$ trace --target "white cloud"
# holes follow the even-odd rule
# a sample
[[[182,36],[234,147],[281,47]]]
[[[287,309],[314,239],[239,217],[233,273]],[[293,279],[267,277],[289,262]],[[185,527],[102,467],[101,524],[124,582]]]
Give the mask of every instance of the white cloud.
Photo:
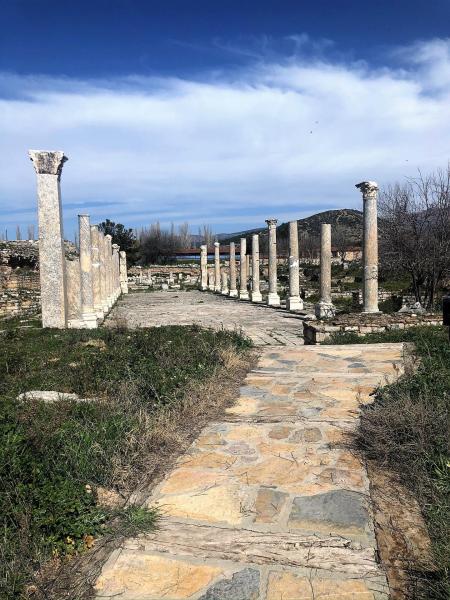
[[[0,78],[0,151],[3,155],[0,170],[0,214],[5,222],[30,222],[33,216],[15,211],[35,208],[35,178],[26,153],[29,148],[64,150],[69,157],[62,176],[63,203],[94,203],[91,212],[94,220],[112,217],[134,226],[158,219],[164,222],[189,220],[194,226],[207,221],[221,231],[262,223],[265,215],[277,214],[281,220],[335,207],[359,206],[360,197],[353,185],[363,179],[377,179],[381,184],[413,174],[419,166],[425,170],[445,165],[450,157],[450,40],[430,40],[397,51],[398,68],[371,68],[365,63],[346,63],[299,57],[261,62],[243,69],[193,80],[136,77],[94,81],[84,81],[4,74]],[[70,221],[77,212],[73,208],[65,212]]]

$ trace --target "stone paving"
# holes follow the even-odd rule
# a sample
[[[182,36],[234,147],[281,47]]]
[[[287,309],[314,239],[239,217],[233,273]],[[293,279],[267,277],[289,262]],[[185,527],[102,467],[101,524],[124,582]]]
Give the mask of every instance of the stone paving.
[[[305,599],[380,600],[389,598],[386,578],[377,561],[368,482],[365,467],[341,443],[346,433],[356,425],[360,403],[370,402],[369,395],[378,384],[397,377],[403,367],[403,344],[285,347],[275,346],[262,349],[258,365],[247,376],[236,404],[228,409],[222,420],[208,425],[147,500],[148,506],[159,505],[163,516],[158,529],[153,533],[130,539],[110,556],[96,584],[97,597],[130,600],[297,600]]]
[[[118,319],[126,321],[129,327],[146,327],[166,325],[186,325],[194,323],[207,327],[241,330],[250,337],[255,345],[303,345],[303,328],[302,319],[297,315],[288,311],[242,301],[207,292],[193,291],[163,291],[161,292],[136,293],[123,296],[109,316],[106,324],[111,323]]]

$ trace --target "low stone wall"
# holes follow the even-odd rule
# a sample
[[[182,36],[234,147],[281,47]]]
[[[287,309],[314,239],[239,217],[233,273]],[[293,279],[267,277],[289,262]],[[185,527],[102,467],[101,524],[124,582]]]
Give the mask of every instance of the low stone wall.
[[[25,316],[38,313],[40,310],[40,290],[39,273],[34,271],[8,270],[3,267],[0,274],[0,318],[11,318],[17,316]]]
[[[364,336],[371,333],[379,333],[392,330],[406,329],[420,325],[442,325],[442,317],[436,314],[422,315],[399,314],[398,313],[391,315],[365,315],[361,314],[349,315],[342,315],[330,321],[304,321],[303,324],[305,345],[314,345],[328,340],[333,333],[341,333],[352,332],[359,336]]]

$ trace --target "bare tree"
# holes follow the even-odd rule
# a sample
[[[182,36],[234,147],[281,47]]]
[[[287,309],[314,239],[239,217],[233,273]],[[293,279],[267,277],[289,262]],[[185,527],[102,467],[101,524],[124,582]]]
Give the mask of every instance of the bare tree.
[[[192,237],[190,233],[189,222],[185,222],[180,225],[179,226],[178,231],[178,235],[182,248],[187,249],[191,247],[192,243]]]
[[[214,238],[211,226],[207,225],[203,225],[200,234],[202,235],[204,242],[208,247],[212,246],[214,239]]]
[[[305,257],[311,260],[317,257],[319,252],[320,244],[318,237],[312,235],[306,231],[302,231],[299,235],[299,250],[300,256]]]
[[[17,225],[16,228],[16,240],[20,241],[22,239],[21,234],[21,230],[20,225]]]
[[[384,190],[380,195],[380,245],[381,261],[384,267],[396,271],[404,270],[411,276],[412,287],[416,300],[428,308],[433,306],[437,291],[444,278],[450,275],[450,237],[449,233],[450,215],[450,163],[446,170],[440,170],[425,176],[420,173],[418,177],[409,179],[403,184],[395,184]]]
[[[30,224],[32,225],[28,225],[27,232],[27,236],[28,240],[34,240],[35,238],[35,229],[34,224]]]

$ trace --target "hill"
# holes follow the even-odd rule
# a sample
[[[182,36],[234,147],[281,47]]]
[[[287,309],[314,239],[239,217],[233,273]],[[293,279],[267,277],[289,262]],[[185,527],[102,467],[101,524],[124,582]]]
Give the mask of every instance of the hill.
[[[322,223],[330,223],[332,226],[332,232],[334,237],[339,237],[345,240],[348,246],[360,246],[362,242],[363,224],[363,212],[353,209],[339,209],[326,211],[298,220],[298,229],[299,233],[307,233],[313,237],[318,238],[320,234],[320,227]],[[259,232],[263,238],[267,235],[267,227],[261,227],[231,234],[225,238],[223,237],[219,240],[224,243],[235,242],[239,242],[241,237],[248,237]],[[289,224],[286,222],[277,226],[277,234],[280,239],[287,238]]]

